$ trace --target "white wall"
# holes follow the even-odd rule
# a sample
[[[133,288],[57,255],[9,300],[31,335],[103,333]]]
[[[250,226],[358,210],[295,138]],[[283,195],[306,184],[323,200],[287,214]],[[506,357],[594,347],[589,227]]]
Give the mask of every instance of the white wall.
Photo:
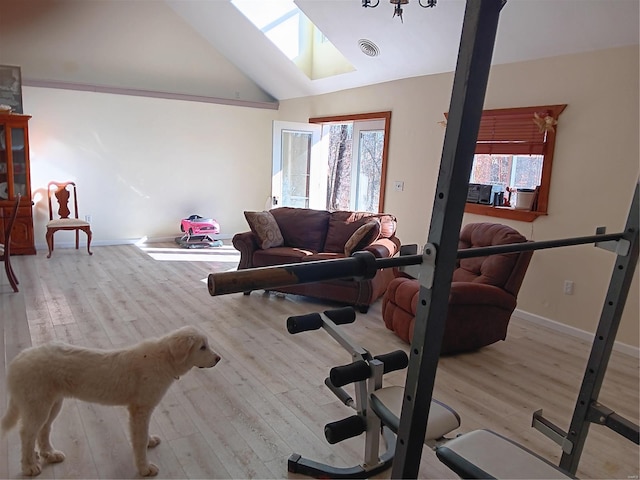
[[[273,110],[86,92],[24,87],[24,112],[30,114],[31,179],[35,205],[34,215],[36,245],[45,249],[45,224],[48,219],[46,185],[51,180],[77,182],[81,218],[91,214],[94,245],[110,244],[139,239],[143,237],[160,238],[180,235],[180,220],[192,213],[214,218],[220,223],[222,235],[230,235],[246,228],[243,210],[262,210],[270,191],[272,121],[277,112]],[[73,232],[58,232],[55,243],[62,245],[71,241]]]
[[[453,73],[404,80],[331,94],[281,102],[279,111],[26,87],[23,93],[25,111],[31,114],[32,181],[35,195],[35,230],[37,245],[43,246],[47,207],[42,191],[48,181],[70,179],[78,181],[82,214],[92,214],[96,243],[114,243],[146,236],[154,238],[178,235],[179,219],[194,212],[218,219],[224,235],[246,230],[243,210],[262,210],[270,191],[272,120],[306,121],[309,117],[391,110],[390,154],[385,210],[398,216],[398,235],[404,243],[425,243],[445,130],[438,124],[449,107]],[[638,46],[493,67],[484,106],[494,108],[564,103],[569,105],[560,118],[550,196],[549,215],[530,224],[468,214],[464,221],[497,221],[512,225],[529,238],[540,240],[593,234],[596,226],[605,225],[610,232],[622,230],[639,170],[639,53]],[[595,331],[615,257],[590,245],[536,252],[519,297],[519,309],[585,331]],[[637,273],[618,334],[618,341],[638,348],[639,341]],[[562,295],[563,280],[575,281],[575,295]],[[406,182],[403,193],[391,188],[395,179]]]
[[[622,231],[639,171],[639,53],[638,46],[492,67],[485,102],[486,109],[567,103],[568,107],[560,117],[552,177],[548,215],[530,223],[466,214],[464,222],[492,221],[512,225],[530,239],[541,240],[594,234],[596,226],[606,226],[609,232]],[[405,243],[425,244],[427,236],[445,130],[438,123],[449,108],[453,78],[451,74],[414,78],[326,95],[280,102],[280,119],[300,121],[310,117],[385,110],[392,110],[385,210],[398,216],[398,236]],[[595,329],[612,270],[613,255],[589,245],[536,252],[519,296],[519,308],[536,316],[556,321],[591,333]],[[637,271],[618,336],[620,342],[637,347],[639,337],[638,284]],[[565,279],[575,281],[575,293],[571,296],[564,295],[562,288]],[[404,191],[398,193],[391,187],[396,180],[404,180]]]

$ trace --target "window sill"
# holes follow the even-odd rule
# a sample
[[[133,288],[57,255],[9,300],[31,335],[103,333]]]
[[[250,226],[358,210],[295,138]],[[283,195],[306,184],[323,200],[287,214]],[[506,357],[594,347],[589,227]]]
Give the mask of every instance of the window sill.
[[[488,216],[497,217],[528,222],[533,222],[537,217],[546,215],[546,212],[541,212],[525,210],[519,210],[508,207],[497,207],[489,205],[485,205],[470,203],[466,203],[465,208],[465,213],[469,213]]]

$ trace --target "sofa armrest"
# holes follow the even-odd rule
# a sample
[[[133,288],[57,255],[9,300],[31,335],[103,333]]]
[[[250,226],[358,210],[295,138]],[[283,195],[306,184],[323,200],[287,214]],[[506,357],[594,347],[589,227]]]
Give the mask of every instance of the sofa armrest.
[[[375,241],[363,249],[364,251],[368,251],[372,253],[377,258],[382,258],[393,257],[399,250],[401,242],[397,237],[394,236],[390,238],[380,238]]]
[[[238,269],[252,268],[253,264],[252,262],[253,254],[256,250],[260,249],[256,235],[249,231],[235,234],[232,240],[232,244],[240,253],[240,259]]]
[[[507,310],[513,310],[516,305],[516,298],[501,288],[491,285],[472,282],[452,282],[449,298],[449,306],[461,306],[466,305],[481,306],[485,305],[493,307],[498,307]]]

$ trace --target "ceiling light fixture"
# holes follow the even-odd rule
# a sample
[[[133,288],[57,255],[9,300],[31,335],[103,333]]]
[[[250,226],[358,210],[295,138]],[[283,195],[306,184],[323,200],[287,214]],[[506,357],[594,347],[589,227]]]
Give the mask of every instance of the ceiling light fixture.
[[[390,3],[394,5],[394,12],[393,17],[398,16],[403,23],[403,10],[402,5],[405,5],[409,3],[409,0],[390,0]],[[428,8],[435,7],[437,3],[437,0],[424,0],[426,3],[422,0],[418,0],[418,4],[423,8]],[[362,6],[366,8],[374,8],[378,6],[381,0],[376,0],[376,3],[374,3],[370,0],[362,0]]]

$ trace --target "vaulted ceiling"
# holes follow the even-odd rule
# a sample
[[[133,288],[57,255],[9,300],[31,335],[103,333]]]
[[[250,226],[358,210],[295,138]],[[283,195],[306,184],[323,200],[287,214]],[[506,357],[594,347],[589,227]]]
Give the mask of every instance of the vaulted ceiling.
[[[312,81],[290,61],[227,0],[0,0],[0,65],[20,65],[24,85],[46,86],[139,94],[175,96],[208,101],[237,101],[275,106],[280,100],[325,93],[403,78],[454,71],[465,7],[464,0],[439,0],[435,8],[423,9],[413,0],[404,6],[404,22],[392,17],[394,7],[385,0],[376,8],[362,9],[361,0],[296,0],[296,4],[328,38],[356,69],[352,72]],[[508,0],[501,14],[493,60],[498,64],[639,44],[639,0]],[[362,38],[375,43],[381,53],[375,57],[366,56],[357,45]]]

